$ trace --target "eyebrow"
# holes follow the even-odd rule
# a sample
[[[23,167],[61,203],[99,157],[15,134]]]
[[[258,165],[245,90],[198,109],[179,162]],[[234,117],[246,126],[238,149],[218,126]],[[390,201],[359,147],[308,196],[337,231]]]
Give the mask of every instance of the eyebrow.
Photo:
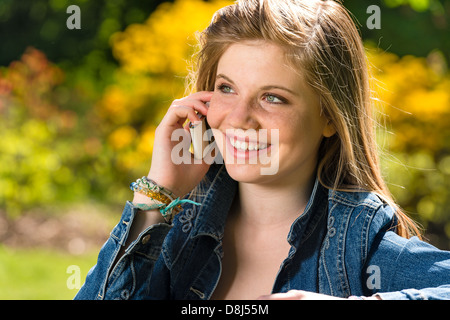
[[[224,79],[229,82],[233,84],[235,84],[233,80],[230,79],[230,78],[223,74],[218,74],[216,77],[216,82],[218,79],[222,79],[220,78]]]
[[[265,90],[278,89],[286,91],[292,94],[293,95],[297,95],[299,94],[285,87],[276,85],[268,85],[260,88],[263,90]],[[216,81],[219,79],[223,79],[229,82],[234,85],[235,85],[234,81],[230,79],[230,78],[223,74],[218,74],[216,77]]]

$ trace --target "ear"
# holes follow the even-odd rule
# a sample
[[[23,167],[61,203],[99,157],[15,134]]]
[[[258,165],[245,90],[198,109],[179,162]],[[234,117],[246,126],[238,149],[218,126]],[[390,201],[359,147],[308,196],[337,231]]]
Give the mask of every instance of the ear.
[[[332,136],[336,133],[336,130],[334,126],[331,122],[332,121],[328,121],[325,127],[324,126],[323,135],[324,137],[328,138]]]

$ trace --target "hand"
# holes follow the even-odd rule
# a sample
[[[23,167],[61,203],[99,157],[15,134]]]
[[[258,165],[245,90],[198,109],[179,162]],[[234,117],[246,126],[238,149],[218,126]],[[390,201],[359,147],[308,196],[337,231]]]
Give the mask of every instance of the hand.
[[[279,293],[268,295],[259,296],[258,300],[347,300],[349,299],[342,298],[311,292],[299,290],[291,290],[285,293]],[[374,295],[369,297],[364,297],[364,300],[382,300],[378,295]]]
[[[213,92],[198,92],[181,99],[174,100],[155,132],[155,138],[152,158],[152,162],[148,177],[157,183],[173,192],[177,197],[181,197],[193,189],[201,180],[208,170],[210,165],[203,162],[195,165],[193,155],[189,163],[174,164],[171,157],[173,148],[178,144],[183,142],[188,144],[187,148],[189,148],[190,134],[188,126],[182,127],[188,118],[192,123],[200,120],[195,111],[206,116],[208,111],[206,103],[210,101]],[[183,133],[182,142],[178,141],[171,141],[172,133],[178,129],[184,129]]]
[[[265,295],[258,298],[258,300],[346,300],[346,299],[317,293],[299,290],[291,290],[285,293],[277,293],[269,295]]]

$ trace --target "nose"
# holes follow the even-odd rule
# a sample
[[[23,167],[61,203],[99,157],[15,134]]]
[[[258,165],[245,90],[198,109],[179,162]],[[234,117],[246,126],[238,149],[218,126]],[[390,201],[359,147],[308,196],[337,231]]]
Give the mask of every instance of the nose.
[[[256,118],[255,105],[254,101],[248,100],[239,100],[241,101],[236,101],[236,103],[230,110],[227,116],[228,123],[235,129],[241,129],[245,130],[252,129],[258,129],[259,124]]]

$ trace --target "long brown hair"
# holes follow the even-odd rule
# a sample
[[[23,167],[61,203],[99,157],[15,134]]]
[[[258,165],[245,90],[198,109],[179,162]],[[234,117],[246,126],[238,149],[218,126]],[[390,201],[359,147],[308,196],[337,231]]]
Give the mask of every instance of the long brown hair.
[[[375,135],[376,123],[374,119],[365,50],[359,33],[348,11],[339,2],[320,0],[239,0],[234,4],[220,9],[213,17],[210,25],[199,36],[200,49],[197,58],[197,64],[191,79],[196,91],[213,91],[218,62],[221,56],[230,45],[239,41],[252,40],[263,40],[270,41],[284,48],[287,59],[295,70],[302,73],[308,83],[319,95],[323,113],[336,129],[336,134],[329,138],[324,138],[319,151],[318,178],[322,185],[332,190],[351,191],[363,190],[375,192],[386,202],[396,208],[397,233],[407,238],[414,235],[421,236],[416,225],[395,203],[381,174],[378,151]]]

